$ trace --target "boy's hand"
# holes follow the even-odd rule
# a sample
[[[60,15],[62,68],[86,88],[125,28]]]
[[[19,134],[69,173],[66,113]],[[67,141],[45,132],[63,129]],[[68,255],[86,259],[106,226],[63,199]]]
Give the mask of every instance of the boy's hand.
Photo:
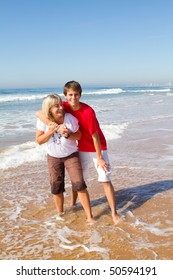
[[[98,159],[97,165],[104,169],[105,172],[108,172],[109,170],[109,164],[103,159]]]

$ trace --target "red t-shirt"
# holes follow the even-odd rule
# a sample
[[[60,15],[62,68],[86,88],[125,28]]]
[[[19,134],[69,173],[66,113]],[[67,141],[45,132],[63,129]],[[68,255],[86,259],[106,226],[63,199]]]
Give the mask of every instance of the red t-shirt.
[[[95,152],[95,149],[93,141],[92,136],[94,133],[98,133],[100,138],[101,148],[103,150],[107,150],[106,141],[106,140],[100,127],[94,111],[90,106],[84,103],[81,103],[81,106],[79,110],[75,111],[72,110],[69,105],[68,102],[63,102],[63,105],[66,112],[70,113],[78,119],[79,124],[81,133],[82,133],[81,139],[78,141],[78,145],[79,151],[88,152]]]

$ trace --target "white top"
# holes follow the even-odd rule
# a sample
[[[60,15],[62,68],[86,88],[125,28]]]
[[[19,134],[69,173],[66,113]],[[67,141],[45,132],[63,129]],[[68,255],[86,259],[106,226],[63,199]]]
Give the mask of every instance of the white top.
[[[47,153],[51,156],[55,157],[60,158],[68,156],[73,153],[77,151],[78,151],[77,143],[78,142],[73,140],[67,139],[61,135],[56,132],[55,134],[54,132],[46,143],[47,147]],[[73,116],[69,113],[65,113],[64,120],[64,125],[68,128],[69,132],[69,133],[73,133],[77,131],[79,128],[78,120]],[[48,131],[48,126],[45,124],[39,119],[37,119],[37,124],[36,126],[38,130],[46,132]]]

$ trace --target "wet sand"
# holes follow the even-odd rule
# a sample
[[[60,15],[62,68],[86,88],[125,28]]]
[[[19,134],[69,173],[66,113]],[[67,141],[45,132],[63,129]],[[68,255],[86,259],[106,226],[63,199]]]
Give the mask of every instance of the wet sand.
[[[57,220],[56,211],[51,197],[46,162],[40,162],[22,166],[15,169],[0,171],[1,219],[0,242],[0,259],[9,260],[9,259],[22,260],[28,259],[49,260],[59,259],[66,260],[97,260],[101,259],[110,260],[173,260],[173,173],[172,169],[173,151],[172,139],[173,133],[170,122],[157,122],[149,124],[144,123],[142,127],[137,124],[125,131],[121,138],[108,143],[110,158],[112,165],[112,182],[114,186],[118,212],[123,220],[117,225],[113,224],[107,201],[102,188],[96,180],[95,172],[91,169],[88,187],[93,212],[96,222],[93,226],[87,224],[85,214],[79,203],[73,211],[64,215],[63,220]],[[65,198],[65,208],[69,206],[70,196],[70,184],[67,178],[67,184]]]

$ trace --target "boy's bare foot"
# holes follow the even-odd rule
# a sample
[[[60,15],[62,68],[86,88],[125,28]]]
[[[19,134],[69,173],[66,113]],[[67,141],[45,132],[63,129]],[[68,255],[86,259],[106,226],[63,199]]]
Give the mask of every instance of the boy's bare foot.
[[[75,205],[70,206],[66,207],[65,211],[66,213],[71,212],[75,209]]]

